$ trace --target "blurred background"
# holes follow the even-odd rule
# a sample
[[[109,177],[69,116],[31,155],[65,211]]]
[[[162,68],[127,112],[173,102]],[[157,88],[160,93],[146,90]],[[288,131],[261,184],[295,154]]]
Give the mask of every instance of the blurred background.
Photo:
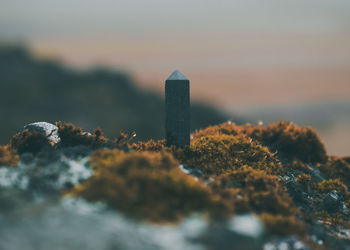
[[[256,123],[262,121],[266,124],[279,120],[289,120],[301,125],[312,126],[318,131],[330,154],[350,155],[350,0],[296,0],[292,1],[270,0],[219,0],[215,1],[197,0],[179,0],[175,1],[153,0],[144,1],[138,0],[72,0],[51,1],[39,0],[24,1],[16,0],[0,0],[0,110],[1,128],[0,143],[6,143],[12,134],[27,123],[35,121],[68,121],[89,130],[99,125],[110,137],[116,136],[122,130],[128,132],[136,129],[138,139],[162,138],[164,121],[163,102],[164,81],[174,69],[178,69],[191,79],[192,117],[192,130],[228,120]]]

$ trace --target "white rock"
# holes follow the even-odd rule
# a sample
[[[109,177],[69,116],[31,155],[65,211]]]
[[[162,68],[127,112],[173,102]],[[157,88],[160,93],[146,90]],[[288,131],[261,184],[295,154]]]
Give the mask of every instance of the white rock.
[[[46,136],[49,140],[51,142],[55,144],[61,141],[60,140],[58,133],[58,127],[53,124],[46,122],[34,122],[36,123],[31,123],[27,125],[23,128],[23,130],[27,129],[30,131],[36,131]]]
[[[252,215],[248,214],[246,215],[236,215],[228,224],[228,228],[232,231],[236,233],[254,238],[258,238],[262,235],[264,231],[262,223],[258,218]]]

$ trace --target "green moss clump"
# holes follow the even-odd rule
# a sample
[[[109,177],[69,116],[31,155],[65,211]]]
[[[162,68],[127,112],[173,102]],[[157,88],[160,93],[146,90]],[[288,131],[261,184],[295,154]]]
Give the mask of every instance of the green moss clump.
[[[231,200],[238,205],[240,212],[245,212],[266,213],[286,215],[295,215],[299,212],[295,207],[294,203],[288,195],[286,191],[280,184],[277,177],[266,173],[266,171],[261,170],[257,170],[247,166],[244,166],[238,169],[229,171],[217,177],[210,185],[214,192],[219,194],[224,198],[229,196],[228,190],[232,189],[234,190],[233,194],[239,194],[239,197],[230,197]]]
[[[319,137],[313,129],[309,127],[301,127],[289,122],[282,121],[277,123],[271,124],[268,126],[253,126],[249,124],[241,126],[236,125],[233,123],[226,123],[216,126],[211,126],[203,130],[198,131],[193,134],[193,138],[198,138],[203,136],[224,134],[229,135],[244,135],[270,148],[272,152],[277,151],[279,156],[289,161],[298,160],[305,162],[315,163],[319,162],[323,163],[327,161],[327,156],[325,148]]]
[[[231,170],[237,169],[245,165],[248,165],[254,168],[264,170],[268,172],[278,172],[280,168],[277,158],[266,148],[257,143],[250,140],[246,137],[229,135],[221,134],[223,135],[210,135],[197,137],[191,141],[191,146],[175,153],[176,157],[182,162],[187,164],[192,167],[200,169],[205,175],[219,175]]]
[[[60,144],[59,142],[60,147],[86,146],[92,149],[97,149],[102,147],[105,146],[108,140],[103,135],[103,134],[102,130],[98,128],[94,130],[93,134],[85,133],[83,132],[81,128],[75,126],[69,123],[65,123],[57,122],[56,124],[58,127],[58,132],[60,139]]]
[[[297,219],[293,216],[289,216],[275,215],[265,213],[260,215],[260,217],[268,231],[273,234],[285,236],[290,235],[297,235],[301,236],[305,235],[308,229],[303,222]]]
[[[11,167],[17,166],[19,162],[19,156],[14,152],[16,151],[12,150],[8,145],[1,146],[0,144],[0,166],[4,166]]]
[[[141,218],[155,222],[163,222],[176,221],[189,214],[195,212],[203,212],[223,206],[218,197],[211,194],[209,189],[203,184],[184,174],[178,167],[179,163],[175,160],[171,154],[167,152],[136,152],[126,153],[120,150],[96,150],[90,159],[90,163],[95,170],[93,176],[81,185],[77,186],[68,194],[81,197],[89,201],[101,201],[105,202],[110,206],[126,214],[137,218]]]
[[[21,154],[26,152],[36,154],[44,149],[52,149],[53,145],[50,142],[46,136],[36,131],[30,131],[26,130],[17,133],[12,137],[10,141],[10,145],[11,149],[15,150],[18,154]]]
[[[334,179],[340,178],[340,180],[341,180],[349,186],[350,186],[350,157],[330,157],[327,163],[323,164],[319,164],[317,165],[323,173],[325,173],[329,178]]]

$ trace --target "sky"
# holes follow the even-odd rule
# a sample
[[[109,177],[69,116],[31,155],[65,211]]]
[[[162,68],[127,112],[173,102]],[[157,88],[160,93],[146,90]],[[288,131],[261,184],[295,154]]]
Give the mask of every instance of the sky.
[[[347,99],[350,93],[349,81],[350,77],[350,2],[346,0],[295,0],[291,1],[275,0],[220,0],[216,1],[194,0],[180,0],[174,1],[154,0],[144,1],[136,0],[120,1],[104,0],[65,0],[57,1],[35,0],[28,1],[12,0],[0,0],[0,37],[9,40],[25,41],[41,56],[57,56],[63,61],[78,67],[87,67],[98,64],[103,64],[132,73],[143,86],[161,91],[163,80],[175,69],[181,70],[192,80],[193,98],[203,99],[225,107],[243,107],[281,103],[324,101],[336,99]]]
[[[163,0],[62,0],[58,1],[36,0],[27,1],[15,0],[0,0],[0,40],[14,42],[21,41],[30,47],[38,57],[54,57],[74,67],[83,69],[99,65],[106,65],[110,68],[129,72],[142,87],[164,93],[164,80],[177,68],[191,80],[191,98],[214,104],[231,112],[241,112],[258,108],[281,107],[318,103],[350,102],[350,0],[234,0],[179,0],[175,1]],[[349,123],[343,130],[350,130],[350,113]]]

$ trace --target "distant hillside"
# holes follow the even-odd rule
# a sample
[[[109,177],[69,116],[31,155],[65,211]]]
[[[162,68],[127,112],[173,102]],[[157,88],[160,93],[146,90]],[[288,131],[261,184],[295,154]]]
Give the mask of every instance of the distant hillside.
[[[163,138],[164,116],[163,98],[155,93],[140,91],[130,77],[125,74],[105,69],[99,69],[83,72],[79,72],[65,67],[56,61],[40,60],[32,56],[29,51],[21,47],[1,46],[0,51],[0,110],[1,124],[0,143],[6,143],[10,136],[25,124],[35,121],[68,121],[78,125],[89,131],[97,126],[102,127],[108,137],[116,137],[120,131],[130,132],[135,130],[137,134],[137,140]],[[214,108],[193,102],[191,114],[192,122],[192,130],[205,127],[211,124],[216,124],[228,120],[227,116]]]

